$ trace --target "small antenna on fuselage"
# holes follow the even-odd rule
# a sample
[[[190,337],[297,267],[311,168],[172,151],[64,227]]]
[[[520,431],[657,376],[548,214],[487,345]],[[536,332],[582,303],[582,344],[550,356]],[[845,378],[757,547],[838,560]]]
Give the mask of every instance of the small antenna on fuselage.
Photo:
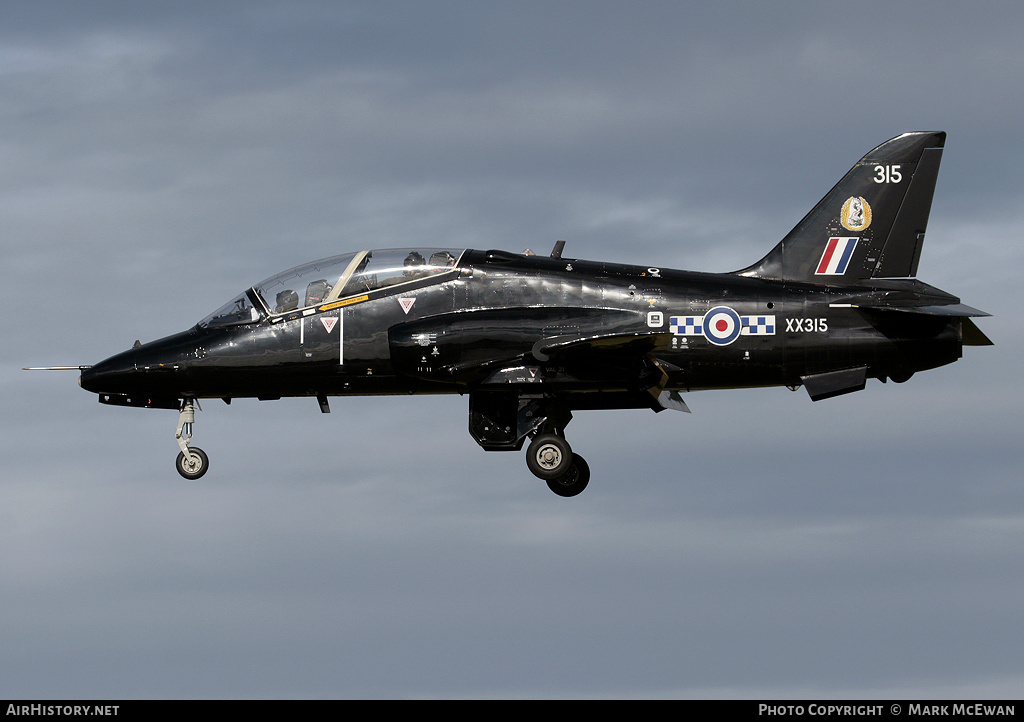
[[[557,240],[549,257],[556,259],[560,259],[563,250],[566,242],[563,240]]]

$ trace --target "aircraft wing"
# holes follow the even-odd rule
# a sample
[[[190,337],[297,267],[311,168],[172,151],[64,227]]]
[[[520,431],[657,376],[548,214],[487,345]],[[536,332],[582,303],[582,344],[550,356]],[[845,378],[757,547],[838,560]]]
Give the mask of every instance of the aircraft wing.
[[[671,335],[661,329],[637,330],[640,317],[636,312],[586,308],[533,307],[523,308],[470,310],[425,318],[392,327],[389,333],[392,360],[396,372],[421,379],[462,383],[469,387],[537,383],[555,381],[584,388],[591,384],[618,389],[626,395],[638,394],[635,406],[686,409],[676,392],[664,392],[664,387],[671,374],[679,369],[657,359],[658,349],[668,345]]]
[[[624,371],[637,401],[636,405],[642,407],[651,406],[656,412],[668,409],[691,413],[678,391],[665,389],[666,383],[682,369],[657,357],[658,349],[667,347],[672,334],[653,330],[649,332],[637,332],[595,336],[587,338],[573,337],[557,337],[542,339],[535,344],[531,354],[538,360],[563,365],[570,369],[580,365],[597,363],[616,367]]]
[[[661,343],[665,343],[662,337],[671,338],[670,334],[649,332],[627,332],[625,333],[595,334],[587,336],[577,335],[564,335],[541,338],[533,346],[530,354],[540,362],[556,361],[565,361],[579,355],[603,354],[607,355],[638,358],[655,349]]]

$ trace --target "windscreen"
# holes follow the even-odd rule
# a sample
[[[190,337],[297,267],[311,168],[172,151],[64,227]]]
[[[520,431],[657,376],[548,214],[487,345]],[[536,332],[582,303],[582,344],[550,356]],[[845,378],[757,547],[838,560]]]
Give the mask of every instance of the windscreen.
[[[234,325],[253,322],[258,320],[260,316],[245,293],[243,293],[200,321],[199,324],[202,328]]]

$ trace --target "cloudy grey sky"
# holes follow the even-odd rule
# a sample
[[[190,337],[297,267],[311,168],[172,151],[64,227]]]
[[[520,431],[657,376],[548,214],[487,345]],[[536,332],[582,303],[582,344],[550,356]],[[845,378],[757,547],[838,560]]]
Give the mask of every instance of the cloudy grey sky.
[[[5,2],[0,12],[0,236],[8,312],[0,322],[4,470],[0,484],[0,697],[1018,697],[1024,694],[1024,494],[1020,485],[1023,325],[1016,307],[1022,265],[1024,10],[1019,2],[703,3],[665,2],[34,2]],[[521,454],[486,454],[466,434],[466,398],[345,399],[324,417],[313,400],[208,402],[196,420],[197,441],[211,456],[211,472],[199,483],[184,482],[174,471],[176,413],[102,407],[67,374],[22,373],[21,366],[93,363],[131,345],[185,329],[251,283],[306,260],[362,248],[419,245],[546,250],[565,238],[567,256],[726,272],[761,258],[866,150],[908,129],[949,132],[919,276],[996,315],[979,323],[997,346],[967,349],[960,363],[818,404],[783,389],[690,394],[692,413],[578,412],[568,434],[595,473],[583,496],[561,500],[528,474]]]

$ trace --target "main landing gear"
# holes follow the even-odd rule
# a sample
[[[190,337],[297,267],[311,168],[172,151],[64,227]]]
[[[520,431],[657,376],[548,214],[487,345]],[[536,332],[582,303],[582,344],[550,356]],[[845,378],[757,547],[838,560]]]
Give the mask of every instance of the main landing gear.
[[[178,445],[181,450],[176,459],[176,469],[181,476],[190,480],[194,480],[203,476],[208,469],[209,463],[206,453],[198,447],[189,447],[188,443],[192,437],[192,428],[194,421],[194,398],[185,398],[182,403],[179,414],[179,420],[175,435]]]
[[[590,470],[585,460],[573,452],[564,436],[564,430],[572,417],[571,411],[557,399],[547,395],[523,395],[517,390],[488,389],[471,393],[469,403],[469,430],[474,439],[487,451],[518,451],[529,438],[526,456],[528,468],[535,476],[545,481],[553,492],[564,497],[576,496],[585,489],[590,479]]]
[[[583,457],[573,453],[570,446],[563,436],[553,433],[540,433],[534,437],[527,449],[526,459],[529,470],[537,477],[546,481],[549,488],[555,493],[564,497],[572,497],[582,492],[590,481],[590,469]]]

